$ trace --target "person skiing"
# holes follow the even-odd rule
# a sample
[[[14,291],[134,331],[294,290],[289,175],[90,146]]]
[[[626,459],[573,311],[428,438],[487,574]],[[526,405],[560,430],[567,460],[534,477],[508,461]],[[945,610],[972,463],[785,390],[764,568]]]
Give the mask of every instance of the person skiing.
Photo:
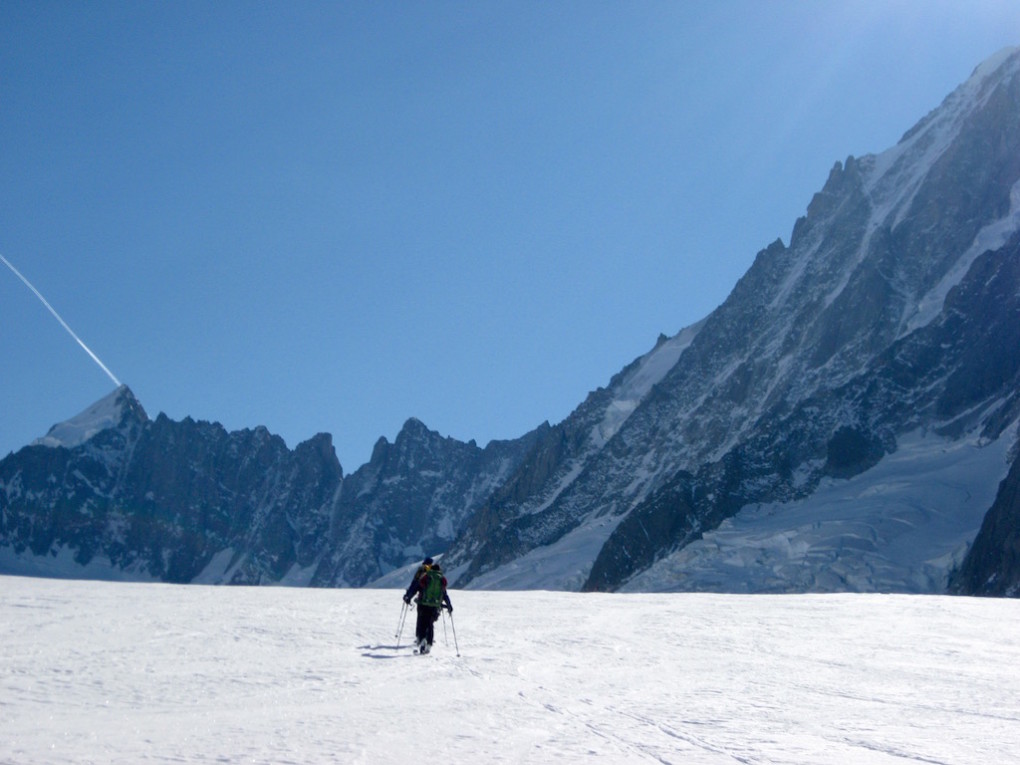
[[[412,582],[404,596],[405,603],[409,603],[411,598],[418,594],[416,633],[417,652],[422,655],[430,652],[434,637],[434,623],[438,620],[441,608],[447,608],[452,615],[453,608],[447,590],[447,581],[438,562],[433,562],[418,579]]]

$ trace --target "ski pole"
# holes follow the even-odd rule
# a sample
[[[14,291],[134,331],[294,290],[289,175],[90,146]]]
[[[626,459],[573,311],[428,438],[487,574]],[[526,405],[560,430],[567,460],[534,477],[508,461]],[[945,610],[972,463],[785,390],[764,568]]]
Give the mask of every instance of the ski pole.
[[[409,608],[408,604],[404,603],[401,612],[401,616],[398,627],[398,631],[395,636],[397,640],[397,648],[401,647],[400,646],[400,639],[402,634],[402,630],[405,622],[407,612]]]
[[[455,625],[452,614],[452,610],[451,609],[449,616],[455,642],[456,654],[458,658],[460,656]]]
[[[446,626],[446,618],[445,609],[441,608],[440,610],[443,616],[444,638],[444,645],[448,648],[448,638]]]
[[[398,638],[401,632],[406,612],[407,604],[403,602],[401,609],[401,614],[400,618],[398,622],[398,629],[395,634],[395,638]]]

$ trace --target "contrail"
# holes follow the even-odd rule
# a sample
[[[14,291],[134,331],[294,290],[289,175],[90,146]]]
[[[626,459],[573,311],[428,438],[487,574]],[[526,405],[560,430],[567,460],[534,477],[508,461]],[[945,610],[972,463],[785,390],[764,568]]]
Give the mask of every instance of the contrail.
[[[118,387],[122,386],[120,382],[116,377],[88,347],[84,343],[35,287],[0,253],[0,259],[35,295],[58,321],[61,325],[71,336],[99,366],[114,383]]]

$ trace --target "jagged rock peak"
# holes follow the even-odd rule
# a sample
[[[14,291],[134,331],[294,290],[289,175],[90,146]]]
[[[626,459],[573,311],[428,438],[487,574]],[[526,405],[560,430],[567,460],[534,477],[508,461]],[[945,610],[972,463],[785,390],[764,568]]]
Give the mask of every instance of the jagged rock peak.
[[[298,444],[294,451],[298,455],[304,454],[315,455],[323,464],[334,463],[338,469],[341,476],[343,475],[343,471],[336,454],[331,433],[321,432],[311,438]]]
[[[144,409],[128,386],[122,384],[109,394],[74,417],[51,427],[45,436],[38,439],[31,444],[52,447],[73,448],[89,440],[98,433],[108,429],[120,427],[130,422],[146,423],[149,419]]]
[[[420,419],[411,416],[404,424],[400,432],[397,437],[398,441],[401,437],[410,436],[422,436],[431,432],[428,428]]]

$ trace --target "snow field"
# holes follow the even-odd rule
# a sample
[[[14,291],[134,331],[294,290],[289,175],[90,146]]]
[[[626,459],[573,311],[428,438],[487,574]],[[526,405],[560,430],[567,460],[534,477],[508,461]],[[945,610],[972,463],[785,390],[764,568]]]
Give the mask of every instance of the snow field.
[[[452,591],[461,657],[456,657],[450,621],[437,623],[434,653],[419,658],[410,649],[414,613],[409,614],[399,649],[395,637],[402,605],[399,590],[318,590],[125,584],[0,577],[0,763],[472,763],[604,762],[609,763],[1002,763],[1014,761],[1020,742],[1020,602],[927,596],[645,594],[619,595],[536,592]]]

